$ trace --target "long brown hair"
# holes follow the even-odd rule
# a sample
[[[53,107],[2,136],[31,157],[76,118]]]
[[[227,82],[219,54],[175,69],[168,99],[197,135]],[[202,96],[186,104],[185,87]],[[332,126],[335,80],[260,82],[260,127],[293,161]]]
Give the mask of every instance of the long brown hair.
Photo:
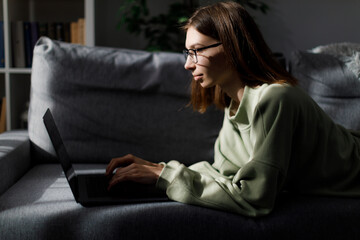
[[[232,66],[236,69],[243,84],[250,87],[254,87],[266,83],[287,83],[295,85],[298,81],[288,73],[274,58],[270,49],[266,43],[261,33],[253,19],[245,9],[239,4],[235,2],[221,2],[200,8],[194,13],[183,28],[186,30],[190,27],[194,27],[198,31],[203,34],[211,37],[222,43],[226,58]],[[192,85],[191,103],[194,109],[200,112],[205,112],[208,106],[213,104],[222,109],[229,105],[229,98],[222,90],[219,86],[203,89],[200,84],[193,80]]]

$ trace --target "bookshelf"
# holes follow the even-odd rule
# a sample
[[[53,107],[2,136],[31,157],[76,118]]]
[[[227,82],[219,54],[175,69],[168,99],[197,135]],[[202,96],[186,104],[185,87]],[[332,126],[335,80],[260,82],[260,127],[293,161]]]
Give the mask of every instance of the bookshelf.
[[[13,34],[15,28],[12,26],[19,22],[35,22],[39,25],[45,23],[49,26],[56,23],[64,23],[77,22],[80,18],[84,19],[86,29],[83,44],[91,46],[95,45],[94,0],[0,0],[0,20],[3,24],[3,46],[4,54],[3,58],[5,63],[2,67],[0,64],[0,99],[6,97],[6,130],[13,130],[26,128],[26,123],[22,119],[22,115],[26,110],[30,95],[31,65],[26,66],[20,65],[16,62],[18,58],[15,38]]]

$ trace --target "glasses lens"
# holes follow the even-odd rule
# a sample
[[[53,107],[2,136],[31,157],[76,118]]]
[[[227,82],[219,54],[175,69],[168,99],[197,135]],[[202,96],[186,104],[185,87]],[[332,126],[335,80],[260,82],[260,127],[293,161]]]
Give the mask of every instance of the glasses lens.
[[[186,62],[189,55],[189,51],[186,49],[183,50],[183,54],[184,56]]]
[[[191,58],[194,63],[197,63],[197,56],[196,51],[191,50],[190,49],[189,54]]]
[[[191,60],[191,61],[195,63],[197,63],[197,57],[196,52],[190,49],[191,50],[186,49],[184,50],[183,51],[183,52],[186,62],[189,56]]]

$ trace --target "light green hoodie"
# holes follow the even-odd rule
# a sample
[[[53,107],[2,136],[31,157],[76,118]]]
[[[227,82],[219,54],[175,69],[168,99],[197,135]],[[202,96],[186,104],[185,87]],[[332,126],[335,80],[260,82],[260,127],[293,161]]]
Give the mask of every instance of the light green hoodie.
[[[176,201],[233,212],[247,216],[259,216],[269,214],[273,208],[278,193],[285,190],[298,193],[343,196],[360,196],[360,135],[335,124],[308,95],[298,88],[294,86],[274,84],[270,85],[265,84],[257,88],[245,87],[244,94],[239,107],[234,109],[232,104],[226,110],[223,125],[215,144],[215,153],[213,165],[203,161],[187,167],[177,161],[171,161],[166,164],[157,183],[157,187],[165,190],[169,198]],[[229,109],[233,109],[237,112],[232,117]]]

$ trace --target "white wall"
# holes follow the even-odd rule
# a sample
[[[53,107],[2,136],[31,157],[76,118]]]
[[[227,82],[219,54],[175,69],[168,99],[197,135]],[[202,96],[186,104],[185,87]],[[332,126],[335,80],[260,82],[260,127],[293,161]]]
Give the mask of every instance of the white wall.
[[[360,0],[265,0],[270,7],[269,13],[265,15],[258,13],[253,13],[267,42],[273,51],[282,52],[287,56],[295,49],[299,49],[303,50],[330,43],[347,41],[350,42],[360,42]],[[125,31],[116,29],[116,24],[119,17],[117,12],[120,0],[98,0],[96,3],[96,45],[140,49],[144,48],[145,44],[141,37],[130,36]],[[167,4],[178,1],[176,0],[147,0],[151,11],[163,12],[167,9]],[[201,0],[200,3],[212,2],[215,0]]]
[[[283,52],[287,57],[294,49],[306,50],[321,45],[339,42],[356,42],[360,43],[360,0],[272,0],[268,0],[271,11],[266,15],[261,15],[257,14],[256,19],[265,38],[268,43],[273,50]]]

